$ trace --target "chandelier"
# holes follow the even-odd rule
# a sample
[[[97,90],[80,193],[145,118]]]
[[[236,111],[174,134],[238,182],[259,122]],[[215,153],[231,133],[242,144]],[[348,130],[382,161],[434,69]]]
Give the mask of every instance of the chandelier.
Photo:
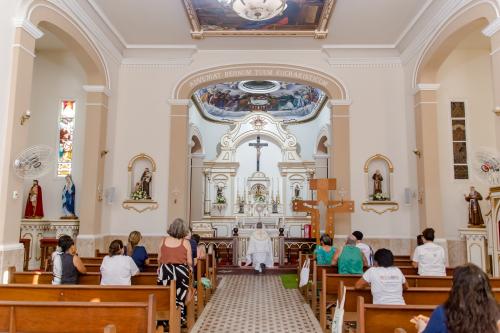
[[[244,19],[252,21],[261,21],[270,19],[282,14],[287,7],[286,0],[216,0],[221,4],[226,7],[231,7],[234,12],[239,16]]]

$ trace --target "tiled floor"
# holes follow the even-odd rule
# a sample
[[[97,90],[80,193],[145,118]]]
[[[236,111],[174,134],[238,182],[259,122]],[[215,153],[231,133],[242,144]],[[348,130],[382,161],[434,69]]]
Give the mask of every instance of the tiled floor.
[[[254,332],[265,333],[309,333],[321,332],[320,327],[310,308],[303,300],[297,289],[284,289],[279,276],[273,275],[230,275],[224,277],[211,300],[194,326],[193,333],[237,333],[241,332],[248,333]]]

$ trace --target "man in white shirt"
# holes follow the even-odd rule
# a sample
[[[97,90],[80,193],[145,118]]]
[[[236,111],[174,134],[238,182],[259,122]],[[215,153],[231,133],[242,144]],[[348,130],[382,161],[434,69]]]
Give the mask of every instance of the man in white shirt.
[[[445,252],[443,248],[433,242],[435,230],[431,228],[427,228],[422,233],[424,240],[424,244],[416,247],[412,259],[414,267],[418,267],[418,274],[422,276],[446,276],[446,271],[445,264],[446,266]]]
[[[351,234],[356,238],[356,247],[360,249],[364,255],[366,259],[367,263],[369,267],[373,265],[373,261],[372,258],[373,252],[372,248],[368,245],[362,242],[362,240],[364,236],[362,232],[360,231],[355,231]]]
[[[273,256],[273,252],[271,239],[265,230],[262,230],[263,225],[260,221],[257,225],[257,229],[250,237],[247,250],[246,262],[246,266],[253,264],[254,269],[259,273],[263,273],[266,267],[273,267],[274,263]]]
[[[369,268],[355,284],[355,289],[362,289],[370,286],[373,298],[373,304],[400,305],[404,305],[403,290],[408,288],[408,284],[400,269],[394,266],[394,258],[392,252],[387,249],[378,249],[374,256],[374,267]]]

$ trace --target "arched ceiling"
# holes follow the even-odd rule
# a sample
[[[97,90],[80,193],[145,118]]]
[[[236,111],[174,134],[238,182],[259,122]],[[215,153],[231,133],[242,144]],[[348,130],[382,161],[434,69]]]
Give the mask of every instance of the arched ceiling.
[[[323,90],[299,83],[267,80],[260,81],[254,80],[245,80],[213,84],[195,91],[192,97],[203,117],[209,120],[220,122],[234,122],[254,111],[264,111],[279,120],[290,122],[303,122],[315,118],[326,101],[326,96]]]

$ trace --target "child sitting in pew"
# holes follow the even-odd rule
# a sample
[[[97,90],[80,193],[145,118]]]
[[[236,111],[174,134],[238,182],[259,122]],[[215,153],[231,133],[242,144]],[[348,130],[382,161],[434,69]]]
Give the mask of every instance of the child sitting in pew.
[[[374,257],[374,262],[375,266],[368,269],[356,283],[354,288],[359,289],[370,287],[373,298],[373,304],[400,305],[404,305],[403,290],[408,288],[408,284],[400,269],[394,266],[394,256],[390,250],[382,248],[376,251]]]
[[[109,247],[109,254],[104,257],[100,268],[101,274],[101,285],[131,285],[131,277],[139,273],[139,270],[133,259],[129,256],[124,255],[124,248],[122,240],[113,240]]]

